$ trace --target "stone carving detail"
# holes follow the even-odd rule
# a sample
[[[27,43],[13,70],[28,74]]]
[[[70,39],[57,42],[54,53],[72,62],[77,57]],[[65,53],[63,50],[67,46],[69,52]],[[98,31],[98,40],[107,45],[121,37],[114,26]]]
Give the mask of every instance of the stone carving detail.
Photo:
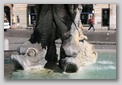
[[[19,55],[11,55],[11,58],[16,68],[19,68],[19,65],[21,65],[23,69],[27,70],[28,69],[35,68],[39,67],[37,68],[43,68],[46,63],[45,57],[47,49],[46,51],[46,49],[42,49],[40,44],[35,43],[37,44],[32,44],[28,41],[26,42],[21,46],[20,47],[18,50]]]
[[[81,22],[79,23],[82,6],[80,5],[65,5],[61,4],[63,5],[38,5],[36,6],[37,14],[37,19],[35,28],[33,33],[30,39],[19,47],[18,51],[19,55],[11,55],[11,58],[15,66],[16,69],[18,65],[19,66],[20,66],[25,70],[33,68],[44,68],[47,63],[50,63],[58,66],[65,72],[76,72],[82,67],[96,62],[97,56],[98,56],[94,49],[93,45],[89,44],[86,40],[88,39],[82,32],[81,28],[80,27]],[[60,55],[59,53],[57,57],[56,51],[56,49],[55,40],[57,39],[60,38],[61,40]],[[60,57],[58,61],[58,56],[60,56]]]

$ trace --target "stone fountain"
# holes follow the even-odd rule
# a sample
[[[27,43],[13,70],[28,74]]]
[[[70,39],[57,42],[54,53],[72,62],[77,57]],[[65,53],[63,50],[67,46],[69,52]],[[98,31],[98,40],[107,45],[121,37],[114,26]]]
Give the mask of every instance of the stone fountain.
[[[36,7],[37,16],[36,25],[32,35],[30,39],[21,45],[18,49],[18,51],[19,55],[11,55],[11,58],[13,62],[15,69],[17,69],[21,66],[24,70],[28,70],[34,68],[45,68],[54,69],[55,66],[62,70],[62,72],[76,72],[80,70],[80,68],[85,66],[86,65],[92,64],[96,62],[97,58],[97,52],[95,52],[94,47],[93,45],[88,43],[87,40],[87,36],[84,35],[81,28],[81,21],[79,24],[80,18],[80,14],[82,10],[82,6],[77,4],[73,5],[69,4],[52,4],[48,5],[46,4],[42,5],[38,4]],[[54,40],[61,39],[60,54],[57,54],[57,51],[55,42],[56,41]]]

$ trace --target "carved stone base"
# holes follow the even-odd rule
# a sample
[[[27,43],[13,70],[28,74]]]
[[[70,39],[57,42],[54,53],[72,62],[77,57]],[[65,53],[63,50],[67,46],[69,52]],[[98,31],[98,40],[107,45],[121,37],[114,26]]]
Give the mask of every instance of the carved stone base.
[[[24,70],[26,70],[32,68],[43,68],[46,63],[45,57],[47,49],[46,51],[46,49],[42,49],[41,46],[41,44],[35,43],[37,44],[32,44],[28,41],[26,42],[21,46],[20,47],[18,50],[18,53],[21,55],[11,55],[11,59],[12,59],[15,66],[16,67],[20,66],[17,64],[20,64]]]

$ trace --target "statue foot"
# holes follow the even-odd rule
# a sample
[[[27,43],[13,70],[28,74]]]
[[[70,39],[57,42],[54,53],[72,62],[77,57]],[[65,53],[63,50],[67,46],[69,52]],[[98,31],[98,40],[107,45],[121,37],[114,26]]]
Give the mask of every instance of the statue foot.
[[[47,62],[44,67],[44,68],[53,70],[54,72],[58,72],[62,73],[63,71],[63,70],[59,68],[58,63],[51,62]]]

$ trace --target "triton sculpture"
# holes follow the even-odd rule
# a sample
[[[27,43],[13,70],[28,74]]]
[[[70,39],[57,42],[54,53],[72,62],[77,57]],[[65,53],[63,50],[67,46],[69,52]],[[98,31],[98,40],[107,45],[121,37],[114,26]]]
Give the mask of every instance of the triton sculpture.
[[[21,45],[18,50],[19,55],[11,55],[11,59],[12,59],[16,69],[18,65],[19,66],[20,66],[25,70],[32,68],[42,68],[46,67],[47,63],[56,65],[65,72],[71,71],[72,72],[76,72],[82,67],[96,62],[97,57],[97,53],[94,50],[93,45],[89,44],[86,40],[87,40],[87,38],[82,32],[79,21],[80,21],[80,14],[82,10],[82,6],[77,4],[74,5],[70,4],[39,4],[37,5],[36,6],[36,10],[37,16],[36,25],[31,37],[29,40]],[[55,40],[58,40],[56,39],[61,39],[61,41],[60,54],[57,54],[57,52]],[[15,63],[16,61],[16,65]]]

